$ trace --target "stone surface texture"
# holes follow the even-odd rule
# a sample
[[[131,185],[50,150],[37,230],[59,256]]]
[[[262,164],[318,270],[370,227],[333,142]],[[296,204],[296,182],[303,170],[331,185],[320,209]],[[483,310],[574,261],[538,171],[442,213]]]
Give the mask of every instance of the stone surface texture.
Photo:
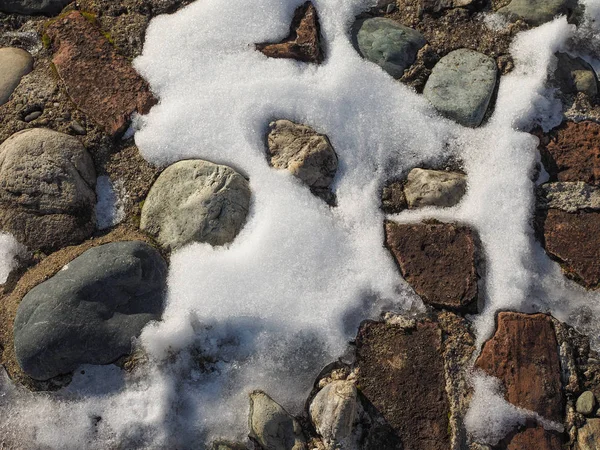
[[[512,0],[509,4],[497,10],[497,12],[505,16],[511,20],[515,20],[520,19],[533,26],[537,26],[549,21],[553,20],[555,16],[565,14],[570,15],[577,5],[577,0]]]
[[[72,0],[0,0],[0,12],[21,14],[30,15],[37,14],[54,15],[59,13],[67,4],[71,3]]]
[[[81,143],[74,137],[46,129],[37,128],[16,133],[0,145],[0,230],[13,234],[17,240],[32,250],[50,251],[71,244],[77,243],[88,237],[94,231],[96,198],[94,189],[96,180],[96,176],[92,159]]]
[[[600,450],[600,419],[596,418],[591,419],[587,419],[585,425],[578,430],[577,438],[578,450]]]
[[[256,44],[256,48],[267,56],[274,58],[290,58],[305,62],[320,64],[324,58],[320,42],[320,33],[319,22],[317,12],[311,2],[307,2],[296,9],[290,28],[290,34],[282,41],[278,43],[266,43]]]
[[[19,305],[14,324],[14,343],[17,360],[25,373],[36,380],[44,380],[73,371],[81,364],[108,364],[131,351],[132,339],[139,334],[148,321],[160,319],[163,307],[163,298],[166,288],[167,265],[159,253],[147,244],[137,241],[111,243],[90,249],[69,263],[53,277],[37,286],[27,293]]]
[[[277,403],[262,391],[254,391],[250,396],[250,410],[249,419],[250,437],[257,441],[262,448],[266,450],[306,450],[307,445],[299,423]]]
[[[482,351],[476,362],[476,367],[500,379],[505,389],[506,400],[514,405],[534,412],[547,419],[562,423],[564,418],[564,401],[560,376],[561,370],[556,337],[551,317],[543,314],[526,314],[510,312],[500,312],[497,317],[497,328],[493,337],[484,344]]]
[[[535,427],[530,427],[516,434],[508,443],[505,450],[563,450],[563,441],[559,433],[545,430],[542,426],[537,426]]]
[[[391,19],[377,17],[375,18],[362,19],[356,22],[353,28],[353,38],[360,54],[368,60],[377,64],[394,78],[398,79],[402,77],[405,70],[415,62],[418,51],[426,44],[425,38],[416,30],[406,27]]]
[[[472,309],[478,294],[476,263],[476,245],[473,233],[469,228],[452,224],[437,223],[399,224],[387,221],[385,226],[386,238],[386,245],[390,249],[398,264],[402,275],[424,302],[436,307],[463,310]]]
[[[458,49],[441,58],[434,67],[423,91],[424,95],[441,114],[465,126],[476,127],[481,124],[489,105],[495,88],[497,72],[496,63],[493,59],[481,53],[468,49]]]
[[[33,68],[33,58],[28,52],[19,48],[6,47],[0,49],[0,105],[6,103],[24,75],[30,73]]]
[[[595,71],[591,65],[581,58],[577,57],[573,57],[566,53],[557,53],[557,66],[554,72],[554,78],[560,88],[562,93],[567,94],[575,94],[578,92],[582,92],[591,97],[598,95],[598,80]]]
[[[165,249],[173,250],[192,242],[206,242],[212,245],[223,245],[232,241],[244,225],[250,204],[250,188],[247,180],[232,168],[202,160],[183,160],[172,165],[163,171],[153,185],[144,203],[141,214],[140,228],[154,236]]]
[[[595,410],[596,402],[594,394],[592,391],[584,391],[578,398],[576,404],[576,411],[581,414],[586,415],[591,415]]]
[[[407,204],[406,197],[404,193],[404,183],[401,181],[392,181],[384,186],[382,193],[382,208],[385,213],[392,214],[396,214],[407,208]]]
[[[323,438],[328,448],[335,449],[351,434],[354,422],[356,420],[358,407],[357,400],[357,391],[355,385],[352,381],[345,381],[339,380],[327,384],[314,398],[310,406],[310,416],[316,430]]]
[[[467,179],[465,175],[457,172],[431,170],[415,168],[408,175],[404,188],[404,192],[408,206],[411,209],[427,206],[450,207],[455,205],[460,202],[466,191],[467,185]]]
[[[592,186],[582,182],[555,182],[544,184],[540,186],[538,192],[541,201],[539,207],[550,209],[559,209],[566,212],[574,213],[580,210],[586,210],[591,211],[600,210],[600,186]]]
[[[156,102],[147,84],[135,70],[127,59],[120,55],[104,36],[101,31],[77,11],[73,11],[64,16],[61,16],[48,27],[47,34],[51,39],[55,53],[52,61],[69,95],[78,108],[105,129],[110,136],[118,136],[128,128],[131,114],[135,112],[145,114]]]

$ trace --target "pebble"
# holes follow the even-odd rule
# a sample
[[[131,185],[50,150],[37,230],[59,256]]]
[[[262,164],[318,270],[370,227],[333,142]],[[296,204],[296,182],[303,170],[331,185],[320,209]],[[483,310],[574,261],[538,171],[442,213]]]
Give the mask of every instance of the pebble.
[[[28,123],[38,118],[42,115],[42,111],[35,111],[25,116],[24,121]]]
[[[595,397],[593,392],[589,391],[584,391],[578,398],[576,404],[576,408],[577,412],[586,416],[590,415],[594,412],[596,401]]]

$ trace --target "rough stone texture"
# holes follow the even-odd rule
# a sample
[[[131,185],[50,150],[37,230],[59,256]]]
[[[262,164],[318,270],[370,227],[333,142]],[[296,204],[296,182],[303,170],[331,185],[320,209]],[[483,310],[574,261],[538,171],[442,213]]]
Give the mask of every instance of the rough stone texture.
[[[468,7],[474,4],[476,0],[423,0],[422,3],[424,11],[431,13],[438,13],[443,10],[462,7],[460,8]]]
[[[565,53],[557,53],[557,67],[554,73],[554,78],[561,90],[565,94],[574,94],[581,91],[590,97],[595,97],[598,93],[598,80],[595,71],[591,65],[581,58],[577,57],[572,57]]]
[[[247,449],[246,445],[224,441],[217,441],[212,443],[211,450],[247,450]]]
[[[351,434],[353,425],[357,415],[357,391],[355,385],[352,381],[340,381],[342,380],[329,383],[315,396],[310,406],[310,417],[317,431],[323,438],[328,448],[336,448],[336,443],[340,443]]]
[[[563,269],[567,275],[587,288],[594,289],[600,287],[600,212],[580,212],[571,214],[560,210],[550,209],[543,223],[545,248],[548,253],[560,262]]]
[[[394,78],[398,79],[402,77],[406,69],[415,62],[418,52],[426,43],[425,38],[416,30],[406,27],[391,19],[377,17],[358,20],[354,25],[352,31],[354,43],[361,56],[377,64]]]
[[[585,415],[591,415],[595,410],[596,402],[595,397],[593,392],[589,391],[584,391],[578,398],[576,404],[576,409],[578,413]]]
[[[500,379],[506,391],[504,396],[512,404],[535,412],[547,419],[562,423],[564,412],[564,402],[560,377],[561,373],[557,342],[551,317],[540,313],[531,315],[511,312],[500,312],[497,317],[497,328],[493,337],[484,344],[482,351],[475,366]]]
[[[36,14],[54,15],[59,13],[67,4],[71,3],[72,0],[0,0],[0,12],[31,15]]]
[[[577,438],[578,450],[600,450],[600,419],[588,419],[583,427],[578,430]]]
[[[424,302],[436,307],[460,310],[466,310],[477,306],[472,304],[478,295],[478,277],[475,265],[476,253],[475,239],[471,230],[467,227],[441,223],[401,224],[387,221],[385,226],[386,244],[394,256],[400,268],[402,275]]]
[[[172,250],[193,242],[206,242],[212,245],[223,245],[232,241],[241,229],[245,222],[249,207],[251,194],[248,182],[244,177],[231,168],[201,160],[184,160],[170,166],[162,172],[150,190],[142,209],[140,228],[154,236],[164,248]]]
[[[27,51],[17,48],[12,48],[0,48],[0,105],[4,104],[10,97],[14,90],[18,85],[23,76],[31,72],[33,65],[33,58]]]
[[[394,181],[385,185],[382,191],[382,208],[385,213],[392,214],[397,214],[408,207],[405,195],[403,182],[399,181]]]
[[[516,434],[508,443],[505,450],[563,450],[562,443],[563,441],[559,433],[545,430],[541,425],[534,427],[530,427]]]
[[[290,34],[284,40],[279,43],[266,43],[256,44],[256,48],[267,56],[275,58],[290,58],[305,62],[321,64],[323,58],[323,54],[320,43],[320,31],[318,17],[316,10],[311,2],[307,2],[296,9],[290,28]]]
[[[412,209],[427,206],[451,207],[459,203],[466,191],[467,185],[467,177],[459,172],[440,171],[415,168],[408,175],[406,183],[404,187],[404,193],[407,201],[408,207]]]
[[[46,129],[37,128],[20,132],[10,137],[0,147],[0,229],[14,235],[17,240],[33,250],[51,251],[66,245],[77,243],[88,237],[94,231],[95,217],[94,212],[96,199],[94,189],[96,178],[92,159],[83,146],[76,138]]]
[[[44,380],[73,371],[81,364],[106,364],[131,351],[131,339],[139,334],[147,321],[159,319],[163,308],[163,297],[166,286],[167,264],[156,250],[143,242],[131,241],[111,243],[91,249],[72,261],[53,277],[32,289],[23,299],[19,306],[14,324],[15,348],[17,360],[26,374],[37,380]]]
[[[313,193],[326,199],[332,195],[329,191],[329,187],[333,181],[338,167],[338,158],[327,137],[316,132],[308,126],[297,124],[287,120],[278,120],[271,123],[268,138],[268,153],[269,163],[275,168],[287,170],[308,185]]]
[[[434,322],[424,321],[417,324],[415,329],[407,329],[401,326],[378,322],[366,322],[360,327],[356,341],[356,364],[359,368],[357,382],[362,393],[383,416],[388,423],[398,434],[405,450],[447,450],[450,446],[449,423],[448,417],[450,412],[445,390],[444,363],[442,356],[442,331]]]
[[[553,132],[548,143],[540,148],[544,165],[553,180],[573,182],[581,181],[593,185],[600,186],[600,124],[592,122],[568,122]]]
[[[262,391],[255,391],[250,394],[250,410],[249,419],[250,437],[255,440],[266,450],[306,450],[307,446],[299,423],[277,403]]]
[[[513,0],[507,5],[497,10],[498,13],[504,15],[511,20],[515,20],[520,19],[533,26],[537,26],[549,21],[553,20],[555,16],[565,14],[569,17],[577,5],[577,0]]]
[[[435,65],[423,91],[424,95],[441,114],[465,126],[476,127],[482,122],[489,105],[495,88],[497,70],[495,61],[491,58],[478,52],[467,49],[458,49],[445,56]]]
[[[83,17],[77,10],[60,17],[48,27],[47,32],[55,49],[53,61],[57,71],[64,84],[69,95],[78,108],[104,128],[109,135],[116,136],[124,132],[128,126],[131,114],[137,111],[145,115],[156,102],[147,84],[137,73],[128,61],[120,55],[102,34],[100,30]]]
[[[559,209],[571,213],[581,210],[600,210],[600,186],[591,186],[582,182],[555,182],[541,185],[538,189],[538,196],[540,200],[538,207],[549,209]]]

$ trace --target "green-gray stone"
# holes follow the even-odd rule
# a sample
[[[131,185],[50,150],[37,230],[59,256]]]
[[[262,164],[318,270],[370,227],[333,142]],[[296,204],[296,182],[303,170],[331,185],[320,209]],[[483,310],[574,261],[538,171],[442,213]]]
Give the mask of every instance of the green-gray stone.
[[[424,89],[423,94],[441,114],[465,126],[476,127],[481,123],[487,110],[495,88],[497,72],[496,64],[493,58],[469,49],[460,49],[452,52],[442,58],[434,67]]]
[[[426,40],[418,31],[404,26],[390,19],[377,17],[357,21],[353,28],[353,37],[359,53],[365,58],[379,65],[394,78],[399,79],[407,68],[414,63],[418,52],[425,44]]]
[[[564,94],[574,94],[581,91],[591,97],[598,95],[598,80],[595,72],[591,65],[584,60],[578,57],[572,57],[565,53],[557,53],[557,66],[554,75],[555,80]]]
[[[512,20],[520,19],[533,26],[537,26],[549,21],[553,20],[555,16],[563,14],[570,15],[573,10],[577,7],[577,0],[512,0],[511,3],[499,9],[497,12],[507,17]]]
[[[581,394],[577,400],[576,405],[576,410],[581,414],[586,415],[590,415],[594,412],[596,401],[593,392],[589,391],[586,391]]]

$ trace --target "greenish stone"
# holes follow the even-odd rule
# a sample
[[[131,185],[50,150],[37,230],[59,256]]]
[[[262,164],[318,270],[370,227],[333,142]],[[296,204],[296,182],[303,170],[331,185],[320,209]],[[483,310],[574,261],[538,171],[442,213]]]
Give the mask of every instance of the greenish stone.
[[[591,415],[595,408],[596,401],[593,392],[589,391],[585,391],[585,392],[581,394],[577,400],[576,405],[576,409],[580,414],[587,415]]]
[[[565,53],[557,53],[557,66],[554,75],[555,80],[564,94],[575,94],[581,91],[591,97],[598,95],[598,80],[594,70],[591,65],[584,60],[578,57],[572,57]]]
[[[512,20],[520,19],[533,26],[537,26],[553,20],[555,16],[563,14],[570,15],[573,10],[577,7],[577,0],[512,0],[510,4],[499,9],[497,12],[505,16]]]

